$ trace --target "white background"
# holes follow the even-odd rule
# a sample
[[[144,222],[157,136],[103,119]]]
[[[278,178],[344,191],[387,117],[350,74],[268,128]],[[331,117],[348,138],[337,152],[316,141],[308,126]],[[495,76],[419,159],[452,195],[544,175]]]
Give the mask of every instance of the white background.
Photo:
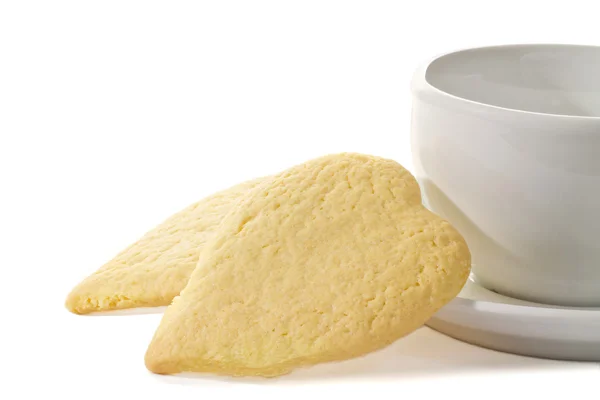
[[[4,308],[0,322],[0,399],[53,394],[65,399],[280,397],[399,397],[522,398],[534,396],[596,398],[600,373],[598,365],[537,360],[493,352],[464,344],[424,328],[380,352],[358,360],[306,369],[277,380],[238,380],[208,377],[159,377],[144,370],[143,355],[161,314],[84,317],[69,314],[62,304],[71,287],[168,215],[212,192],[249,178],[267,174],[330,152],[355,151],[390,157],[409,167],[410,78],[417,65],[436,55],[460,48],[492,44],[541,42],[600,44],[598,13],[589,8],[594,2],[475,1],[253,1],[20,1],[0,1],[0,247],[1,251],[0,294]]]

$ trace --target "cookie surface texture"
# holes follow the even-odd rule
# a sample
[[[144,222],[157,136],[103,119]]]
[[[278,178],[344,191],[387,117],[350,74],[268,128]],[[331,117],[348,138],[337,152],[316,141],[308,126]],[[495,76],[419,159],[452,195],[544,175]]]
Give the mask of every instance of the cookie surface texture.
[[[82,314],[92,312],[131,308],[169,305],[174,297],[184,288],[197,262],[204,245],[212,236],[224,217],[247,192],[261,180],[252,180],[238,185],[212,195],[197,202],[170,217],[161,224],[145,234],[141,239],[124,250],[114,258],[76,286],[67,297],[66,306],[72,312]]]
[[[243,375],[274,376],[285,374],[297,367],[351,358],[382,348],[421,326],[441,307],[457,295],[466,281],[470,270],[470,253],[462,237],[451,225],[422,207],[419,187],[411,174],[396,162],[376,157],[346,153],[323,157],[292,168],[267,179],[253,189],[236,210],[226,217],[218,232],[205,248],[187,286],[167,309],[146,354],[146,366],[151,371],[164,374],[191,371],[239,376]]]

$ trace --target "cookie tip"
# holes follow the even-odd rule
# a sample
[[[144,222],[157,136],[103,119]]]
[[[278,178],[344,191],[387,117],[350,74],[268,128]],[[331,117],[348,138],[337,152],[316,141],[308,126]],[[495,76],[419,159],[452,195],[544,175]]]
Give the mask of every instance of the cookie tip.
[[[172,367],[172,363],[162,359],[162,358],[155,355],[152,349],[152,343],[148,349],[145,355],[144,360],[147,370],[155,374],[165,375],[170,374],[177,372]]]

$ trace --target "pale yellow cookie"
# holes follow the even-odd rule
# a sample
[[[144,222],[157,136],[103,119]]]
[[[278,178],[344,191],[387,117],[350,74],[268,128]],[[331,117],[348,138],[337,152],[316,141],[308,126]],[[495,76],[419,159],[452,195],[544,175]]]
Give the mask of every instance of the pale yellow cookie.
[[[338,154],[324,157],[296,166],[262,182],[247,195],[237,209],[226,217],[215,236],[206,246],[187,286],[167,310],[144,358],[148,369],[157,373],[192,371],[234,375],[278,376],[297,367],[358,356],[383,347],[421,326],[441,307],[457,295],[466,281],[470,270],[470,252],[461,236],[449,223],[423,208],[418,184],[410,173],[394,161],[357,154]]]
[[[205,244],[212,236],[223,218],[246,192],[257,184],[260,180],[243,183],[208,197],[190,206],[169,218],[119,254],[73,289],[66,301],[66,308],[75,313],[85,313],[148,306],[160,306],[170,304],[173,298],[184,288]]]

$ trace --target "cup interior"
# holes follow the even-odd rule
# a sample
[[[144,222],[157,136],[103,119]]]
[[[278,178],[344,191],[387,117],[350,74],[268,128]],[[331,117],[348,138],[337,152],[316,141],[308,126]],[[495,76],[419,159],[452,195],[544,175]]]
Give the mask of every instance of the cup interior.
[[[429,65],[424,77],[430,85],[451,95],[472,101],[513,110],[550,114],[585,117],[600,117],[600,47],[564,45],[513,45],[473,49],[452,53],[436,59]]]

